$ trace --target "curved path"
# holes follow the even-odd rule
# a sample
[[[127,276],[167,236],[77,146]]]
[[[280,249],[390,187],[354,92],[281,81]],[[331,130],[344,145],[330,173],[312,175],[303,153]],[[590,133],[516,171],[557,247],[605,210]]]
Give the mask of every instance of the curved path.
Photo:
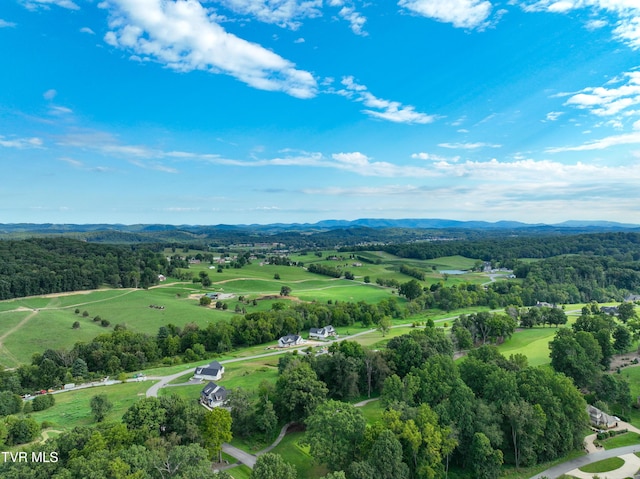
[[[541,479],[546,476],[550,479],[554,479],[573,470],[601,460],[640,452],[640,444],[629,446],[597,452],[568,461],[548,469],[530,478],[531,479]],[[600,475],[605,474],[612,479],[615,477],[610,474],[615,471],[609,471]],[[627,474],[621,477],[629,477]]]

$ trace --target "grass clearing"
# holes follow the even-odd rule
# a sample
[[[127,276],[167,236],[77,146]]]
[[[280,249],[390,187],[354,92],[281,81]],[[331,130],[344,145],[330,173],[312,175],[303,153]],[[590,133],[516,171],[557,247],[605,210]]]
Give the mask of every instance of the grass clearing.
[[[274,453],[280,454],[285,461],[295,466],[297,470],[298,479],[314,479],[325,475],[328,471],[325,465],[316,465],[309,453],[309,446],[302,446],[300,443],[304,436],[304,432],[292,432],[285,435],[281,443],[271,451]]]
[[[497,347],[500,353],[507,357],[517,353],[525,355],[528,359],[531,366],[537,366],[550,363],[550,357],[549,342],[553,340],[558,328],[538,327],[529,329],[519,330],[508,340]]]
[[[605,450],[634,445],[640,444],[640,434],[633,432],[626,432],[628,433],[621,434],[608,439],[599,441],[603,446]]]
[[[55,405],[47,410],[30,413],[37,422],[49,421],[55,429],[64,430],[69,430],[77,426],[87,426],[95,423],[90,406],[90,401],[93,396],[105,393],[114,406],[105,419],[105,421],[119,421],[128,408],[140,398],[144,397],[146,391],[150,386],[151,382],[133,382],[107,386],[99,386],[55,394]]]
[[[579,468],[580,471],[588,473],[602,473],[615,470],[623,466],[625,462],[624,460],[618,457],[614,457],[592,463]]]

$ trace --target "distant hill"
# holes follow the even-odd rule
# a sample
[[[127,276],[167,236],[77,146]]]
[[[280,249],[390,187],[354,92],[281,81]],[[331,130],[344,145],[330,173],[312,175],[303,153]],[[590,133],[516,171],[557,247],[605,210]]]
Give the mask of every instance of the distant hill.
[[[209,246],[223,246],[232,244],[260,242],[266,235],[269,242],[278,242],[294,246],[309,246],[324,247],[372,242],[405,242],[441,239],[468,239],[481,237],[543,235],[560,235],[625,231],[630,232],[640,232],[640,225],[601,221],[568,221],[557,224],[530,224],[514,221],[487,222],[483,221],[462,221],[446,219],[422,219],[418,218],[394,219],[363,218],[351,221],[343,220],[326,220],[315,223],[292,223],[220,225],[114,224],[0,224],[0,239],[20,239],[41,236],[63,236],[92,242],[111,243],[148,243],[205,244]]]

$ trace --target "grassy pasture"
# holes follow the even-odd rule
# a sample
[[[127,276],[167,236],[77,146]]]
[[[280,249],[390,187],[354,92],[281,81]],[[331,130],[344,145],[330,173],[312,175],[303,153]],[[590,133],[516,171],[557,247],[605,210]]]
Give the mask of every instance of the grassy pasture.
[[[296,467],[299,479],[317,478],[325,475],[328,471],[325,465],[316,465],[309,453],[309,446],[302,446],[300,443],[304,436],[304,432],[292,432],[285,435],[281,443],[272,450],[273,453],[280,454],[285,461],[292,464]]]
[[[554,337],[557,330],[555,327],[538,327],[527,329],[516,332],[512,337],[504,343],[498,346],[498,350],[505,356],[508,357],[513,354],[522,354],[528,357],[530,366],[537,366],[550,363],[550,356],[549,343]]]
[[[95,423],[90,406],[90,401],[93,396],[105,393],[114,406],[105,419],[105,421],[119,421],[128,408],[140,398],[144,397],[146,391],[152,383],[148,382],[137,382],[125,383],[108,386],[100,386],[55,394],[55,405],[49,409],[31,413],[32,417],[39,422],[48,421],[52,423],[56,429],[69,430],[77,426],[87,426]]]
[[[256,306],[238,303],[237,296],[244,295],[249,300],[265,295],[278,295],[282,286],[286,285],[292,288],[291,297],[304,301],[354,301],[377,302],[392,295],[392,290],[363,282],[332,278],[310,273],[299,267],[261,265],[258,260],[240,269],[230,268],[218,273],[206,264],[191,266],[190,271],[197,277],[200,271],[206,271],[213,282],[210,288],[203,290],[199,284],[172,280],[147,290],[120,289],[114,290],[104,289],[93,291],[25,298],[0,302],[0,336],[8,335],[0,341],[0,366],[14,367],[24,362],[29,362],[32,354],[47,349],[70,348],[76,341],[88,341],[97,335],[108,331],[117,324],[124,324],[132,330],[155,335],[159,327],[170,323],[181,326],[192,321],[203,328],[209,323],[233,317],[236,305],[240,304],[247,312],[268,310],[275,301],[288,301],[283,298],[259,301]],[[369,275],[374,283],[376,277],[395,277],[402,283],[412,278],[397,272],[401,263],[406,263],[423,270],[434,277],[426,282],[441,280],[441,275],[432,272],[432,267],[451,269],[464,269],[473,265],[475,260],[459,257],[440,258],[432,261],[405,260],[380,252],[361,252],[374,260],[381,259],[381,264],[362,263],[362,267],[350,267],[356,260],[348,258],[349,253],[341,253],[346,259],[339,261],[325,259],[337,252],[327,251],[321,259],[311,254],[291,258],[308,263],[319,262],[329,265],[345,265],[359,278]],[[196,296],[206,291],[216,291],[235,294],[236,298],[222,301],[229,306],[226,311],[200,307]],[[111,322],[111,326],[105,329],[92,320],[96,315]],[[71,328],[75,320],[82,324],[76,331]],[[467,281],[468,274],[454,281]],[[164,306],[164,309],[149,308],[150,305]],[[277,272],[282,280],[273,279]],[[89,317],[81,316],[85,310]]]

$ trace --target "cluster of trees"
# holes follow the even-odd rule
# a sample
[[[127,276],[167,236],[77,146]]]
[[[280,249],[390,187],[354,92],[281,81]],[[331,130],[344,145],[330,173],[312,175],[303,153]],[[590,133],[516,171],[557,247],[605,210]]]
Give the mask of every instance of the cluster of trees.
[[[458,364],[452,360],[453,345],[441,329],[429,326],[391,340],[383,352],[365,352],[357,343],[347,342],[334,346],[328,355],[315,357],[299,354],[288,354],[279,363],[280,374],[275,388],[268,391],[261,384],[260,399],[253,409],[243,408],[230,401],[232,417],[241,417],[240,410],[250,410],[257,414],[241,422],[249,433],[255,430],[260,404],[267,404],[264,398],[268,396],[280,421],[305,423],[306,431],[303,442],[310,446],[310,453],[316,462],[327,465],[331,473],[325,477],[345,479],[372,479],[381,477],[396,479],[444,477],[450,465],[454,464],[474,478],[497,479],[503,464],[514,464],[517,468],[555,459],[582,445],[584,429],[588,422],[585,401],[570,379],[547,368],[530,367],[525,357],[520,355],[505,358],[492,346],[483,346],[470,352],[466,360]],[[366,390],[369,376],[375,392],[381,386],[381,400],[385,407],[381,421],[368,427],[361,411],[346,401]],[[269,458],[260,469],[265,474],[276,469],[289,478],[280,458]],[[356,385],[357,390],[350,390],[347,384]]]
[[[87,289],[95,289],[105,284],[115,287],[148,287],[158,282],[158,274],[171,274],[172,267],[165,257],[144,247],[96,244],[64,238],[35,238],[37,239],[0,241],[0,300],[27,296]]]
[[[124,415],[121,422],[102,422],[93,427],[77,427],[41,444],[35,444],[26,450],[30,459],[32,451],[39,457],[48,458],[47,462],[0,462],[0,476],[6,479],[32,478],[37,479],[79,477],[97,479],[164,479],[170,477],[178,477],[182,479],[200,479],[204,477],[227,479],[232,477],[225,473],[211,474],[211,461],[219,459],[221,444],[232,439],[230,428],[231,420],[228,410],[220,409],[207,411],[195,403],[187,401],[177,396],[168,396],[160,398],[145,398],[133,404]]]
[[[518,322],[511,315],[500,313],[479,312],[466,315],[461,315],[453,322],[451,334],[457,349],[463,350],[471,349],[474,345],[492,343],[498,344],[511,337],[515,331]]]
[[[556,371],[561,372],[571,378],[580,389],[587,394],[591,403],[598,402],[598,407],[602,410],[611,412],[623,417],[627,415],[631,406],[631,399],[629,386],[626,380],[620,376],[614,376],[606,373],[614,354],[627,351],[640,330],[640,323],[634,314],[624,323],[619,323],[610,315],[602,312],[596,303],[583,307],[581,315],[571,327],[559,329],[549,345],[551,350],[551,365]],[[623,307],[623,311],[629,307]]]
[[[640,289],[640,262],[636,260],[618,260],[611,257],[606,257],[578,255],[548,258],[541,261],[527,263],[517,262],[514,269],[516,276],[524,279],[522,289],[528,291],[539,300],[557,304],[587,302],[593,301],[604,302],[615,300],[622,301],[626,295]]]
[[[424,281],[426,276],[425,277],[425,273],[422,270],[403,264],[400,267],[400,273],[410,276],[417,279],[417,280]]]
[[[208,324],[204,329],[191,322],[181,328],[171,324],[160,327],[156,336],[132,331],[121,325],[116,325],[112,332],[99,335],[88,343],[78,342],[70,350],[58,349],[49,349],[33,355],[31,363],[22,365],[15,370],[0,372],[0,389],[20,394],[46,389],[81,380],[90,380],[107,375],[116,376],[121,373],[137,371],[163,360],[170,362],[178,355],[183,354],[186,360],[192,361],[207,357],[214,353],[223,353],[239,347],[261,344],[275,340],[281,336],[331,324],[335,326],[351,325],[358,322],[368,326],[377,325],[385,319],[402,317],[404,312],[397,299],[392,297],[374,305],[365,303],[333,302],[329,304],[307,303],[297,303],[291,308],[251,313],[231,319]]]
[[[447,287],[441,282],[435,283],[427,288],[415,279],[398,285],[398,293],[409,301],[406,312],[411,315],[432,308],[437,308],[447,311],[474,306],[487,306],[494,309],[511,305],[519,306],[537,304],[533,296],[527,294],[518,283],[506,281],[499,281],[489,284],[486,288],[480,285],[467,283],[454,285]]]
[[[401,257],[425,260],[448,256],[459,255],[469,258],[476,258],[486,261],[495,261],[508,268],[513,267],[517,258],[547,258],[563,255],[609,256],[621,261],[640,261],[638,246],[640,242],[640,233],[630,233],[618,232],[613,233],[532,236],[520,235],[516,237],[503,235],[495,237],[453,241],[432,241],[390,244],[383,246],[382,250]],[[364,246],[358,249],[372,249]]]
[[[312,263],[308,265],[307,270],[312,273],[318,274],[335,278],[340,278],[342,275],[342,271],[338,268],[317,263]]]

